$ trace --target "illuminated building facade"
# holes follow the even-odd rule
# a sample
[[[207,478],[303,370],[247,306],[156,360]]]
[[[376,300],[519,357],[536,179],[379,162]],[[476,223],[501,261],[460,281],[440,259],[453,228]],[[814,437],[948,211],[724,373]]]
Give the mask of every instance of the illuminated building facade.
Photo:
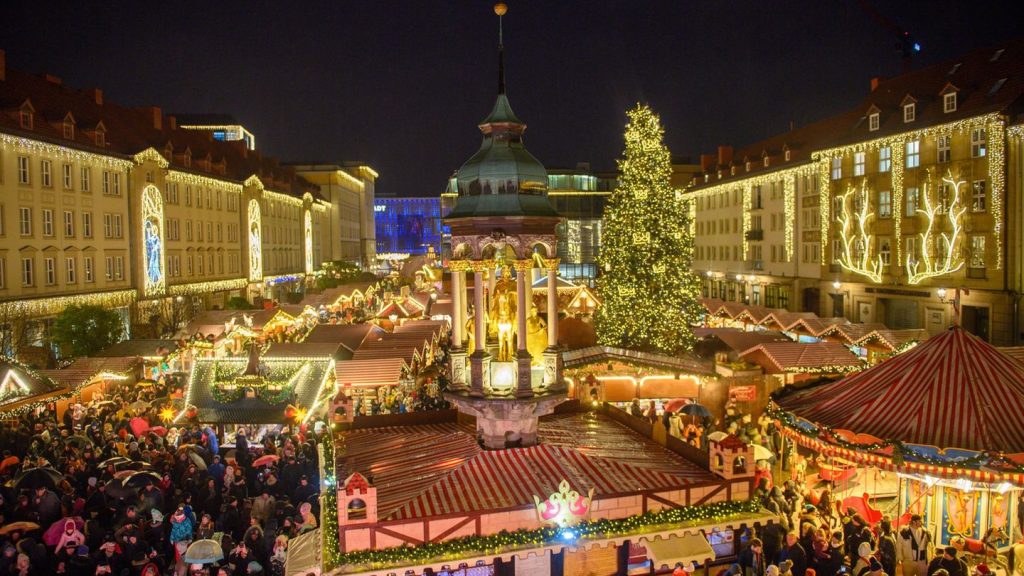
[[[377,246],[377,253],[406,253],[416,255],[432,253],[440,254],[442,234],[445,230],[441,217],[441,203],[439,197],[377,197],[374,206]]]
[[[204,131],[209,133],[214,140],[221,141],[238,141],[243,143],[247,149],[251,151],[256,149],[254,134],[239,123],[233,116],[225,114],[179,114],[173,114],[177,118],[179,127],[183,129]]]
[[[378,175],[370,166],[355,161],[338,164],[320,164],[298,163],[290,165],[303,179],[317,186],[329,212],[328,220],[331,224],[325,230],[324,244],[330,248],[324,253],[323,261],[345,260],[357,263],[365,269],[370,269],[375,265],[377,251],[375,228],[375,182]]]
[[[727,146],[701,160],[704,171],[687,194],[695,212],[696,252],[694,268],[704,274],[706,296],[883,324],[890,328],[924,328],[934,335],[957,321],[971,332],[999,345],[1019,342],[1022,323],[1014,297],[1021,293],[1021,133],[1017,117],[1024,102],[1024,84],[1013,72],[1024,60],[1024,42],[1018,41],[999,47],[977,50],[954,60],[887,79],[873,79],[870,92],[857,107],[825,120],[766,140],[735,153]]]
[[[29,75],[7,67],[5,55],[0,51],[0,342],[5,352],[16,352],[21,346],[44,344],[51,319],[70,304],[94,304],[121,311],[130,333],[169,333],[198,310],[224,307],[231,296],[282,298],[331,252],[331,206],[318,189],[286,167],[238,142],[221,141],[200,130],[184,130],[157,108],[126,108],[104,100],[102,91],[66,88],[57,77]]]

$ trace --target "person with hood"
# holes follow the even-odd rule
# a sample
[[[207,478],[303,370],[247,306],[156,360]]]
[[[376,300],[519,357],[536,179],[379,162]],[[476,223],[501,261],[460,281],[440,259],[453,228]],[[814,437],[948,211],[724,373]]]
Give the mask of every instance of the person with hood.
[[[873,558],[874,560],[874,552],[870,542],[859,542],[856,553],[857,555],[851,571],[852,576],[866,576],[870,571],[870,565]]]
[[[811,561],[811,565],[818,576],[836,576],[843,565],[845,560],[842,532],[836,531],[831,536],[826,548],[820,551],[816,549]]]
[[[185,571],[185,566],[184,555],[193,538],[194,519],[186,510],[184,506],[179,506],[172,516],[170,521],[171,527],[170,542],[174,549],[174,555],[176,567],[175,570],[177,574],[183,574]]]
[[[62,550],[70,544],[76,547],[85,544],[85,536],[78,528],[73,519],[67,519],[64,523],[64,529],[56,546],[56,550]]]

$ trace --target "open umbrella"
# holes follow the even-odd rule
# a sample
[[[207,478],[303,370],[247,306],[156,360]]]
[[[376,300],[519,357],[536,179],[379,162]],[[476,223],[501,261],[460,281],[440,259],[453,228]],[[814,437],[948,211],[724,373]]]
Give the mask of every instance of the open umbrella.
[[[4,473],[10,468],[20,463],[20,459],[16,456],[9,456],[0,461],[0,474]]]
[[[154,426],[149,429],[149,432],[154,434],[160,437],[165,437],[168,431],[166,427],[162,426]]]
[[[148,421],[143,418],[139,417],[135,417],[130,421],[129,425],[132,430],[133,434],[137,437],[141,437],[145,432],[149,430],[150,426]]]
[[[105,468],[111,465],[113,465],[116,469],[123,464],[132,462],[131,460],[125,457],[121,456],[114,456],[103,461],[98,464],[99,468]]]
[[[767,461],[774,462],[775,458],[774,454],[770,450],[765,447],[758,444],[752,444],[754,451],[754,460],[757,461],[765,460]]]
[[[0,535],[6,535],[15,532],[28,532],[39,529],[40,527],[37,523],[25,521],[17,521],[0,527]]]
[[[193,542],[187,549],[183,557],[184,562],[192,564],[211,564],[224,559],[223,550],[219,542],[209,539],[201,539]]]
[[[189,451],[189,459],[195,464],[198,469],[203,470],[207,470],[207,465],[200,454],[194,451]]]
[[[63,479],[63,475],[52,467],[36,467],[25,470],[15,478],[14,487],[19,490],[28,489],[33,489],[41,487],[55,489]]]
[[[151,471],[139,471],[133,473],[122,480],[122,485],[140,489],[152,484],[156,484],[160,482],[162,478],[159,474]]]
[[[682,407],[689,403],[689,399],[683,398],[678,398],[669,401],[664,405],[664,411],[676,413]]]
[[[70,521],[74,522],[76,528],[80,531],[84,530],[85,522],[81,517],[75,516],[63,518],[53,523],[46,531],[43,536],[43,542],[49,546],[56,546],[59,542],[64,531],[66,523]]]
[[[141,388],[151,388],[156,383],[152,380],[147,380],[141,380],[136,383],[134,387]]]
[[[273,454],[268,454],[255,459],[252,463],[252,467],[257,468],[264,466],[268,466],[275,463],[279,460],[280,456]]]
[[[727,432],[721,431],[716,431],[708,435],[708,441],[719,442],[728,436]]]
[[[106,492],[108,496],[117,499],[125,499],[134,498],[138,492],[138,488],[124,484],[126,477],[111,479],[106,485]]]
[[[695,402],[694,402],[683,405],[680,409],[680,413],[694,417],[707,418],[711,416],[710,411],[704,406]]]
[[[89,447],[93,447],[94,445],[93,441],[89,438],[83,435],[74,435],[69,437],[65,441],[65,443],[76,447],[82,449]]]

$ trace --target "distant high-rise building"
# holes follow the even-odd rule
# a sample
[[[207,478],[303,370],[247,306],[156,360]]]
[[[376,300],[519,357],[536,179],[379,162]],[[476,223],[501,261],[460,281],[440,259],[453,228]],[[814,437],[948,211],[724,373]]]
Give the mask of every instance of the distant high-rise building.
[[[376,197],[374,211],[376,230],[376,254],[397,253],[406,253],[414,255],[431,253],[440,255],[443,225],[441,219],[441,203],[439,197]]]

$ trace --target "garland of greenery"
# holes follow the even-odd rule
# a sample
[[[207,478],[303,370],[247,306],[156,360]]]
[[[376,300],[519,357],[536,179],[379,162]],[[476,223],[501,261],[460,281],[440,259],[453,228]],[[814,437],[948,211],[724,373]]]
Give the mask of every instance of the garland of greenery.
[[[294,391],[294,387],[289,386],[282,384],[282,388],[278,390],[271,390],[267,387],[269,383],[265,382],[261,385],[253,386],[257,398],[269,404],[273,405],[282,403],[290,399]],[[243,399],[245,388],[250,385],[237,386],[232,389],[227,389],[215,383],[211,388],[211,394],[214,400],[219,403],[231,403]]]
[[[404,546],[375,550],[363,550],[337,555],[337,565],[367,565],[375,569],[395,564],[423,563],[486,554],[497,554],[501,551],[526,547],[537,547],[564,541],[563,532],[568,529],[557,527],[545,527],[537,529],[509,532],[505,531],[485,536],[471,536],[440,542],[433,542],[413,547]],[[756,500],[742,501],[729,501],[650,512],[623,519],[603,519],[581,523],[571,528],[574,539],[599,539],[617,537],[640,533],[649,528],[694,521],[711,521],[718,522],[743,514],[760,512],[760,505]]]
[[[321,505],[322,547],[323,569],[325,573],[332,570],[340,565],[340,541],[338,529],[337,484],[335,473],[335,451],[333,434],[327,434],[322,442],[321,465],[322,470]]]
[[[1024,467],[1015,463],[996,453],[980,453],[976,456],[959,458],[955,460],[937,458],[921,453],[899,440],[886,440],[875,443],[855,443],[846,441],[836,434],[832,427],[815,423],[812,428],[798,424],[794,415],[781,409],[773,400],[765,410],[769,417],[780,422],[785,427],[805,437],[824,442],[852,451],[875,453],[892,447],[892,459],[894,464],[898,466],[908,460],[915,463],[945,467],[961,470],[971,469],[976,470],[984,466],[996,465],[1005,473],[1024,473]]]

